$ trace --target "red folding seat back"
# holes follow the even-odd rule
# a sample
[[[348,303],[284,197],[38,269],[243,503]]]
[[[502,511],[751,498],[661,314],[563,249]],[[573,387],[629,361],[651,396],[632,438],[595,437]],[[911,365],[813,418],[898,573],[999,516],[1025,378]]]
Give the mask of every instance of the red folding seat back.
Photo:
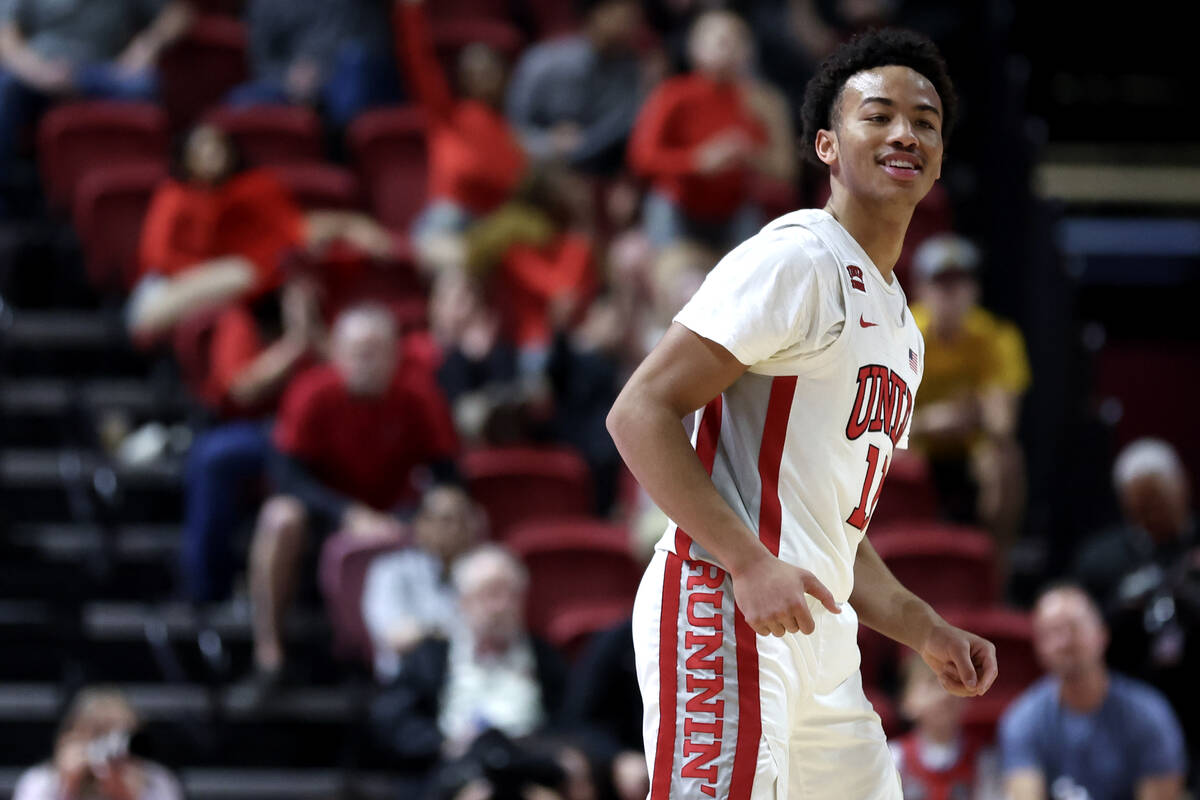
[[[396,543],[365,543],[350,534],[340,533],[329,538],[321,550],[318,571],[319,583],[333,631],[333,648],[337,657],[370,665],[373,660],[373,646],[362,613],[362,599],[367,572],[372,561],[379,556],[402,549],[404,545]]]
[[[928,464],[923,457],[898,450],[890,465],[879,500],[871,516],[870,531],[902,522],[931,522],[937,519],[938,507],[937,494],[929,472]]]
[[[353,210],[361,208],[361,190],[357,177],[353,172],[333,165],[317,163],[280,163],[270,167],[292,195],[299,206],[307,211],[328,209],[343,210]]]
[[[506,543],[524,562],[530,573],[530,585],[527,600],[527,621],[532,631],[543,636],[551,636],[554,621],[571,609],[602,605],[616,615],[615,605],[629,615],[643,570],[631,555],[627,530],[601,521],[567,518],[525,523],[514,529]]]
[[[896,705],[888,694],[877,686],[864,684],[864,694],[880,718],[885,735],[889,738],[893,738],[901,734],[904,726],[902,718]]]
[[[181,131],[200,119],[206,111],[220,104],[231,89],[245,82],[250,74],[247,59],[247,37],[245,25],[237,18],[216,14],[201,16],[195,19],[186,34],[168,48],[160,57],[159,66],[162,99],[173,131]]]
[[[384,225],[398,232],[407,232],[414,218],[426,204],[428,160],[424,119],[418,110],[410,108],[389,108],[368,111],[359,116],[349,127],[348,139],[364,188],[369,208]]]
[[[576,607],[567,605],[560,611],[552,610],[545,632],[546,639],[572,661],[581,654],[595,634],[611,629],[621,622],[630,618],[631,610],[626,597],[607,599]]]
[[[987,533],[971,527],[939,524],[899,524],[878,529],[872,524],[870,540],[885,562],[903,584],[939,610],[960,607],[986,607],[997,601],[995,554],[994,544]]]
[[[282,105],[260,105],[244,107],[222,106],[208,113],[206,119],[226,131],[236,144],[248,166],[315,163],[323,160],[323,148],[321,122],[313,111],[305,107]]]
[[[138,252],[144,220],[154,193],[167,176],[166,164],[160,161],[98,167],[90,171],[82,181],[76,194],[73,218],[83,248],[86,267],[91,282],[97,289],[124,291],[132,287],[138,275]]]
[[[440,0],[429,4],[430,15],[437,25],[447,21],[470,20],[498,20],[502,21],[510,19],[513,13],[513,0]]]
[[[514,525],[521,522],[559,516],[586,515],[592,511],[593,496],[590,473],[586,464],[577,453],[564,449],[514,448],[499,448],[467,452],[460,461],[460,468],[472,497],[482,506],[487,513],[493,538],[503,540]]]
[[[161,110],[152,104],[111,101],[90,101],[64,104],[51,109],[42,119],[38,128],[38,158],[44,186],[49,203],[59,210],[70,211],[73,207],[76,191],[88,172],[98,168],[156,159],[165,160],[168,150],[167,120]]]

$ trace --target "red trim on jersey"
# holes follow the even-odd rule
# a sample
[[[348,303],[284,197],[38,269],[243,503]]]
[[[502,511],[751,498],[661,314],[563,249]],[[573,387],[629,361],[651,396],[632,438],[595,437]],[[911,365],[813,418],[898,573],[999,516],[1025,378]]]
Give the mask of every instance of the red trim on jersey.
[[[702,414],[697,435],[696,453],[707,474],[711,477],[713,470],[721,426],[723,407],[723,395],[717,395],[706,406]],[[690,536],[681,528],[677,526],[675,542],[675,551],[681,558],[689,558],[692,541]]]
[[[760,539],[773,555],[778,556],[780,544],[781,526],[781,505],[778,492],[778,481],[790,413],[797,382],[797,376],[783,376],[773,378],[759,455],[759,471],[761,487],[759,530]]]
[[[649,800],[669,800],[674,764],[676,732],[678,676],[677,662],[678,656],[678,635],[682,569],[683,561],[674,554],[667,552],[660,621],[659,664],[659,728],[655,754],[652,788]]]
[[[756,634],[746,621],[740,610],[735,610],[735,628],[737,663],[738,703],[738,726],[729,796],[729,800],[749,800],[756,771],[762,729],[759,686],[759,663]]]

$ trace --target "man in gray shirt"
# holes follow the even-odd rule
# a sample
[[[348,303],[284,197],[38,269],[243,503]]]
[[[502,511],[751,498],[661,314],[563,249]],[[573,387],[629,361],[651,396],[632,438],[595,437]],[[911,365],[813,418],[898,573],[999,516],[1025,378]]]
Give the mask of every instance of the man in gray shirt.
[[[181,0],[0,0],[0,164],[9,164],[19,133],[52,98],[72,95],[136,100],[153,99],[157,90],[155,63],[161,51],[185,32],[191,18],[190,7]]]
[[[398,81],[390,43],[390,0],[250,0],[247,9],[252,81],[234,89],[228,99],[233,105],[290,104],[320,105],[331,120],[342,127],[365,108],[399,99]]]
[[[510,83],[506,113],[519,132],[526,150],[536,159],[560,159],[586,172],[606,172],[623,165],[625,144],[643,99],[641,66],[634,49],[642,21],[640,5],[634,0],[592,0],[584,3],[586,10],[581,34],[553,40],[531,47],[518,64]]]

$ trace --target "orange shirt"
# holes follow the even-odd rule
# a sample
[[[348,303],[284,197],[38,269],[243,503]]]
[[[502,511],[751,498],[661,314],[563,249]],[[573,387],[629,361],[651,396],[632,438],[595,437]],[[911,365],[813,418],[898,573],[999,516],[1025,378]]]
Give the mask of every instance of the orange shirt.
[[[503,257],[498,275],[499,303],[509,338],[518,346],[538,345],[549,341],[552,334],[548,313],[551,301],[560,295],[569,292],[575,294],[585,306],[596,286],[590,240],[581,235],[568,233],[557,236],[545,245],[539,246],[522,242],[511,245]]]
[[[695,161],[699,148],[716,136],[734,130],[742,130],[755,144],[766,145],[766,128],[745,106],[740,88],[733,83],[719,83],[701,74],[689,74],[665,80],[646,101],[635,124],[630,142],[629,159],[634,171],[651,181],[654,187],[677,203],[691,216],[699,220],[721,221],[729,218],[746,201],[749,190],[749,170],[742,165],[715,174],[703,175],[696,171]]]
[[[286,189],[273,174],[266,170],[251,170],[236,176],[219,186],[206,187],[169,180],[160,187],[152,200],[143,227],[139,253],[140,278],[150,274],[173,276],[204,260],[231,255],[243,255],[255,265],[259,277],[256,294],[276,288],[281,282],[280,258],[286,251],[304,243],[304,216]]]
[[[454,98],[433,48],[433,41],[423,4],[401,3],[395,18],[396,51],[401,54],[410,88],[427,117],[430,160],[429,195],[431,199],[447,199],[480,215],[491,211],[510,197],[525,169],[526,157],[507,120],[501,112],[475,100]]]

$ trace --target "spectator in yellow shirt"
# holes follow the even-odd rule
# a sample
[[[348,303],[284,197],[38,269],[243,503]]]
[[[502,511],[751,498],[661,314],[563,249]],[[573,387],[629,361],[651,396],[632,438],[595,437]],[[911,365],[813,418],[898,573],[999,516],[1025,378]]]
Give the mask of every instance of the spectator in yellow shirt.
[[[961,236],[946,234],[927,239],[914,254],[918,300],[911,311],[925,338],[925,368],[913,418],[914,446],[927,456],[945,515],[956,521],[980,524],[990,529],[996,537],[1002,570],[1021,523],[1025,505],[1025,480],[1023,455],[1016,437],[1021,397],[1030,384],[1030,371],[1023,338],[1017,327],[980,307],[977,275],[981,258],[977,248]]]

